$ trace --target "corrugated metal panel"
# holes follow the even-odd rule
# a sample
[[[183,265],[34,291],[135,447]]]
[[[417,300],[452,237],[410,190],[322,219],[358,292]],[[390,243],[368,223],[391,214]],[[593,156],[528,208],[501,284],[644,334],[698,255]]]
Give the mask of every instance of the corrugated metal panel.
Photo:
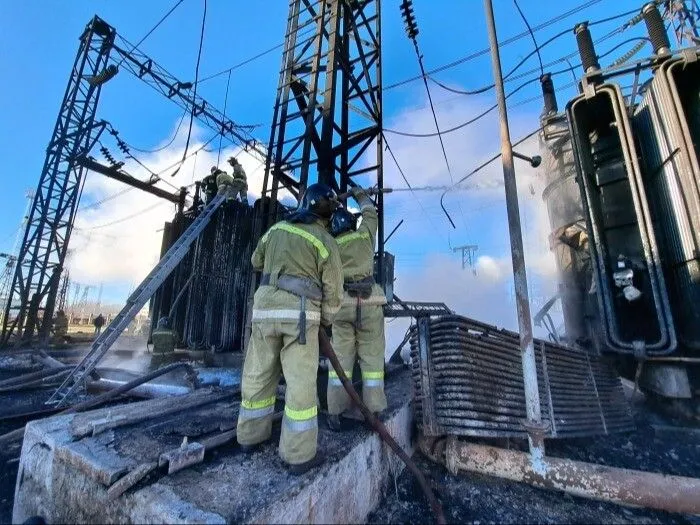
[[[659,237],[663,265],[668,279],[672,306],[681,342],[687,347],[700,349],[700,171],[695,143],[699,140],[697,122],[700,117],[698,100],[700,96],[699,63],[687,64],[682,60],[674,60],[665,63],[657,72],[635,112],[634,121],[645,168],[644,182],[647,187],[655,228]]]
[[[254,232],[259,231],[263,218],[259,200],[253,208],[234,201],[221,207],[183,261],[173,273],[171,279],[163,285],[156,295],[152,315],[155,320],[167,315],[177,295],[191,278],[189,285],[178,303],[173,315],[173,327],[180,339],[180,344],[191,349],[204,349],[218,351],[242,351],[247,311],[247,302],[252,276],[251,256],[256,242]],[[171,243],[192,223],[193,217],[179,216],[172,221]]]
[[[414,382],[416,419],[425,432],[436,435],[447,434],[492,437],[526,437],[522,424],[526,416],[518,334],[458,316],[445,316],[429,321],[429,351],[421,356],[418,331],[415,327],[410,339]],[[580,350],[535,340],[542,418],[551,424],[547,437],[558,438],[599,435],[632,430],[633,420],[618,377],[608,365]],[[433,421],[431,431],[424,418]]]

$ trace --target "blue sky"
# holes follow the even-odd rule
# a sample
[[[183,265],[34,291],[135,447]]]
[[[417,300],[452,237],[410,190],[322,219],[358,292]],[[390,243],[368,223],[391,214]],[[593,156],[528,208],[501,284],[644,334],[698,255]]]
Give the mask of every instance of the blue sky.
[[[171,1],[27,0],[20,2],[0,2],[0,71],[3,95],[0,99],[0,154],[4,194],[0,211],[0,251],[9,251],[26,205],[25,192],[35,187],[78,44],[79,33],[94,14],[99,15],[135,44],[175,2]],[[406,221],[388,245],[398,256],[397,271],[407,297],[435,287],[412,285],[431,281],[424,272],[437,267],[457,277],[465,295],[476,289],[489,296],[495,284],[507,302],[496,301],[495,310],[508,308],[509,279],[501,264],[497,280],[488,281],[495,267],[485,258],[478,276],[461,270],[459,254],[452,254],[449,247],[468,243],[480,245],[478,255],[502,262],[509,260],[499,163],[473,180],[487,189],[459,192],[447,198],[458,229],[452,231],[437,202],[438,194],[419,194],[423,209],[409,193],[387,197],[387,231],[402,218]],[[288,4],[285,0],[256,2],[237,0],[209,0],[200,76],[206,77],[283,42]],[[481,0],[414,0],[420,43],[427,69],[438,67],[487,47],[488,42]],[[111,121],[129,144],[148,149],[169,141],[182,111],[124,71],[104,88],[97,116]],[[253,134],[267,142],[281,56],[279,49],[232,72],[227,114],[237,122],[260,125]],[[193,80],[203,1],[185,0],[140,48],[182,81]],[[561,1],[523,0],[519,1],[532,27],[585,3],[594,5],[535,33],[539,43],[582,20],[598,20],[640,7],[641,0]],[[419,71],[410,41],[405,36],[399,10],[400,0],[382,0],[384,86],[415,76]],[[412,185],[445,184],[450,180],[436,140],[386,135]],[[455,178],[497,152],[499,145],[496,112],[445,139]],[[421,81],[384,91],[384,127],[422,133],[434,132]],[[518,164],[526,236],[543,254],[534,252],[534,260],[547,255],[540,193],[532,194],[537,175]],[[494,103],[494,92],[469,97],[450,93],[431,85],[443,129],[466,120]],[[442,82],[461,89],[473,89],[491,82],[490,60],[487,54],[434,75]],[[513,139],[537,127],[542,102],[538,99],[518,105],[540,93],[537,82],[513,96],[510,114]],[[526,30],[511,0],[494,0],[499,36],[502,40]],[[129,277],[100,278],[95,268],[82,279],[93,284],[104,281],[106,296],[118,302],[138,281],[140,268]],[[503,47],[501,57],[506,71],[534,48],[529,37]],[[226,75],[200,84],[200,95],[223,110]],[[89,176],[82,204],[98,201],[121,188]],[[131,192],[113,200],[115,212],[98,220],[121,218],[144,208]],[[576,50],[572,33],[541,50],[545,64]],[[146,272],[159,248],[153,235],[148,242],[136,243],[130,257],[142,260]],[[600,44],[599,55],[631,36],[645,35],[642,23]],[[180,155],[185,142],[177,139],[168,153],[147,159],[159,166]],[[84,243],[100,244],[102,252],[108,251],[113,238],[96,230]],[[593,27],[594,40],[626,22],[626,18]],[[385,175],[390,184],[403,184],[387,154]],[[575,93],[572,87],[558,91],[560,107]],[[509,324],[513,317],[488,313],[488,319]],[[524,72],[537,70],[537,60],[534,56],[520,69]],[[554,85],[572,83],[572,75],[559,75]],[[204,141],[206,132],[195,126],[194,140]],[[525,148],[536,154],[536,140]],[[507,84],[507,91],[518,85],[521,80]],[[541,281],[548,282],[548,271],[543,271]],[[91,219],[87,212],[78,222]],[[535,71],[522,80],[539,76]],[[604,65],[617,55],[601,60]],[[475,307],[464,304],[470,314]],[[563,69],[562,63],[548,69]]]

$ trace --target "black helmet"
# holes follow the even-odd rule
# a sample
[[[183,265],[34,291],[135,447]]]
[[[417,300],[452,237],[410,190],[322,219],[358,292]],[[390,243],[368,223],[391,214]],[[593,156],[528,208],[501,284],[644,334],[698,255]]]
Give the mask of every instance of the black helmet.
[[[170,327],[170,322],[168,317],[164,316],[159,319],[157,324],[157,328],[160,329],[169,329]]]
[[[355,230],[357,220],[355,216],[345,208],[338,208],[333,213],[330,220],[329,230],[332,236],[336,237],[344,233]]]
[[[321,218],[329,219],[334,211],[339,205],[336,193],[327,185],[321,183],[317,183],[309,186],[304,193],[301,199],[298,209],[307,211]]]

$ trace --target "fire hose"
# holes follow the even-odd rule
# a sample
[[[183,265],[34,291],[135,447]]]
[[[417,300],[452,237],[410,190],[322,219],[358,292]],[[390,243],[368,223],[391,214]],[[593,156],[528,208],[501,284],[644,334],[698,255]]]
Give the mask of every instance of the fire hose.
[[[352,400],[359,409],[370,426],[380,437],[399,457],[416,478],[432,509],[438,524],[445,524],[446,522],[442,508],[422,473],[415,463],[392,437],[386,427],[365,405],[345,373],[334,351],[328,336],[322,328],[319,332],[319,346],[321,354],[329,360],[345,389]]]

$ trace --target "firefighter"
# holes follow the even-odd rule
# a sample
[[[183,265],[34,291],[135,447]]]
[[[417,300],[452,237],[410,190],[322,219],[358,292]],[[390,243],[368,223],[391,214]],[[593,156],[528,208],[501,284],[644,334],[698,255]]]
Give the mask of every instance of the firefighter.
[[[333,345],[345,374],[351,379],[356,358],[358,360],[362,375],[362,388],[363,400],[369,409],[379,415],[387,406],[384,390],[384,366],[385,344],[383,305],[387,302],[382,288],[374,282],[373,274],[374,258],[374,248],[378,225],[377,210],[366,192],[360,188],[353,188],[351,192],[361,208],[362,223],[357,228],[355,216],[344,208],[337,209],[331,218],[330,231],[339,246],[343,270],[345,292],[342,307],[333,324]],[[340,416],[356,417],[351,410],[351,402],[334,370],[329,370],[327,398],[329,415],[328,422],[330,429],[340,430]]]
[[[240,196],[240,201],[247,204],[247,191],[248,189],[246,173],[236,157],[231,157],[227,160],[233,169],[233,198]]]
[[[237,440],[244,452],[251,452],[270,438],[277,386],[282,372],[286,382],[285,405],[278,453],[291,474],[298,475],[321,463],[322,459],[317,453],[317,392],[316,383],[319,355],[318,336],[320,327],[330,326],[342,303],[342,268],[337,245],[327,230],[328,220],[338,203],[334,190],[323,184],[312,184],[305,192],[297,210],[286,219],[272,226],[260,240],[251,258],[254,270],[262,273],[260,284],[254,296],[251,339],[245,358],[242,376],[242,399],[237,428]]]
[[[212,165],[210,172],[210,174],[203,178],[201,182],[201,187],[204,192],[205,196],[205,203],[208,204],[213,199],[216,194],[218,190],[217,181],[217,175],[219,171],[218,167]]]
[[[101,313],[93,320],[93,324],[95,328],[95,334],[96,336],[101,334],[102,327],[103,327],[105,323],[105,319],[103,315]]]
[[[53,329],[54,335],[58,338],[62,338],[66,336],[68,331],[68,319],[63,310],[58,310],[55,317],[53,321]]]
[[[158,322],[156,328],[153,332],[151,337],[153,345],[153,354],[165,354],[174,352],[177,339],[175,331],[171,329],[170,322],[168,317],[161,317]]]
[[[224,193],[229,187],[233,185],[234,180],[233,177],[226,172],[222,170],[218,169],[216,173],[216,180],[217,190],[219,194]],[[234,195],[232,191],[227,198],[227,203],[235,199]]]

